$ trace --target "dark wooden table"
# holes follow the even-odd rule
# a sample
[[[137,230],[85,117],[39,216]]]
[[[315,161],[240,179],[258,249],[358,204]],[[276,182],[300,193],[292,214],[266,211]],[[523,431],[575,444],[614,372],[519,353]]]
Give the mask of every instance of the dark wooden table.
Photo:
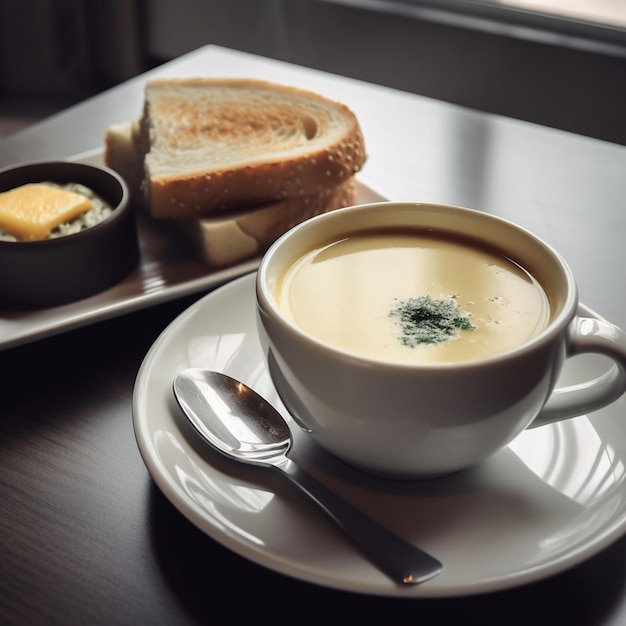
[[[320,587],[276,573],[232,553],[188,522],[156,488],[142,460],[133,433],[131,401],[136,374],[148,349],[167,324],[203,294],[196,293],[0,352],[0,625],[78,624],[82,625],[244,623],[256,620],[312,624],[366,620],[387,624],[626,625],[626,539],[621,539],[587,561],[553,577],[518,588],[470,597],[410,600],[368,596]],[[351,103],[362,118],[372,157],[364,176],[383,193],[402,198],[449,201],[493,210],[508,198],[502,214],[513,214],[559,246],[581,276],[581,291],[587,303],[622,326],[626,325],[626,301],[621,274],[626,258],[624,239],[626,184],[626,149],[502,119],[479,115],[420,98],[360,84],[209,47],[158,70],[163,74],[257,73],[264,68],[271,79],[308,82],[310,88],[337,90],[337,98]],[[0,143],[0,164],[62,152],[63,157],[98,146],[106,124],[133,116],[141,99],[141,78]],[[389,129],[374,112],[395,102],[399,115],[410,105],[418,118],[407,121],[407,136],[390,145]],[[488,177],[484,175],[485,159],[479,164],[458,142],[483,134],[487,126],[491,155],[500,150]],[[413,140],[431,156],[416,156],[409,165],[396,152]],[[54,143],[66,124],[83,125],[90,118],[96,127]],[[445,142],[457,155],[436,167],[428,159],[442,154]],[[559,231],[553,228],[557,214],[571,216]],[[586,206],[591,190],[596,189],[598,204]],[[585,180],[572,174],[572,167],[592,178]],[[458,178],[446,178],[456,168]]]

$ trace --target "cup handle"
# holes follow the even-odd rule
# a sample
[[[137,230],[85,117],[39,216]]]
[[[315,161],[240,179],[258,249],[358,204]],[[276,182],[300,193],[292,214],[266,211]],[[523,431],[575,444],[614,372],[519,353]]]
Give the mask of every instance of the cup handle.
[[[583,317],[576,317],[570,325],[567,352],[567,358],[586,353],[594,353],[607,356],[614,362],[608,371],[594,379],[573,385],[558,388],[554,390],[538,416],[531,424],[530,428],[536,427],[577,416],[603,408],[618,399],[626,390],[626,333],[618,327],[601,318]]]

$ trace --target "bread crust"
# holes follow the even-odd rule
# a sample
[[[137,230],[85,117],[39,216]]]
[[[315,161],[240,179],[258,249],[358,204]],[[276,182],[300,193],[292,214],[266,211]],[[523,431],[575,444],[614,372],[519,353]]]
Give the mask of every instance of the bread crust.
[[[250,79],[168,78],[148,81],[137,143],[145,161],[144,191],[153,217],[162,218],[201,216],[285,199],[322,193],[345,182],[361,169],[366,159],[363,135],[356,116],[348,107],[317,94],[293,87]]]
[[[361,130],[352,112],[346,107],[310,92],[250,79],[159,79],[148,84],[143,115],[140,119],[110,126],[105,133],[104,163],[125,177],[137,207],[159,220],[163,226],[183,233],[197,258],[212,269],[222,268],[262,254],[276,238],[298,223],[317,214],[353,204],[356,200],[356,181],[353,174],[361,169],[366,157]],[[230,102],[239,90],[251,90],[235,111],[222,105],[229,99],[222,98],[211,116],[196,97],[214,89],[229,92]],[[200,143],[201,170],[182,173],[167,163],[154,163],[160,153],[172,151],[179,160],[197,151]],[[247,106],[258,101],[251,94],[265,94],[266,101],[275,104],[277,100],[289,103],[297,96],[300,107],[266,107],[260,116]],[[219,151],[218,140],[232,141],[238,148],[246,147],[242,158]],[[281,132],[281,141],[268,128],[268,117]],[[215,148],[215,154],[201,153],[205,143]]]

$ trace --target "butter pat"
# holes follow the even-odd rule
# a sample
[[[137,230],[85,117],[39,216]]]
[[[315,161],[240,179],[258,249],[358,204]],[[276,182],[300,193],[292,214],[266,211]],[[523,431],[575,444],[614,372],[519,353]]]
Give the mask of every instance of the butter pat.
[[[0,194],[0,228],[20,240],[32,241],[46,239],[53,230],[61,224],[72,220],[93,208],[92,202],[86,196],[41,183],[30,183]]]

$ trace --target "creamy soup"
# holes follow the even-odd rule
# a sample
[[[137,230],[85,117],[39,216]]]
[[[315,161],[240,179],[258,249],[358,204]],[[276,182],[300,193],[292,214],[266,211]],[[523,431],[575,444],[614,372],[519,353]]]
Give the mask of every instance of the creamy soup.
[[[356,354],[388,360],[413,363],[460,362],[501,353],[521,344],[546,327],[550,314],[549,302],[541,286],[528,272],[495,250],[470,241],[424,231],[362,231],[312,251],[296,261],[286,272],[277,289],[279,305],[290,319],[304,331],[327,343]]]

